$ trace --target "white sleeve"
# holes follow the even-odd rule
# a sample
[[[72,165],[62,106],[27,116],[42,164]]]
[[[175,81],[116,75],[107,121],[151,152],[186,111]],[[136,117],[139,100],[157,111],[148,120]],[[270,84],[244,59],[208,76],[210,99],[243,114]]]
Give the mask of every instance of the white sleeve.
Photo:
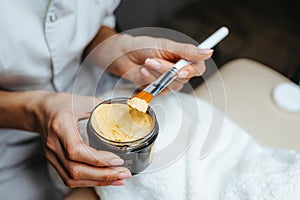
[[[105,16],[103,20],[102,25],[107,26],[113,28],[115,28],[115,20],[116,22],[115,18],[114,13],[113,13],[115,9],[116,9],[120,2],[120,0],[105,0],[106,4],[106,11]]]

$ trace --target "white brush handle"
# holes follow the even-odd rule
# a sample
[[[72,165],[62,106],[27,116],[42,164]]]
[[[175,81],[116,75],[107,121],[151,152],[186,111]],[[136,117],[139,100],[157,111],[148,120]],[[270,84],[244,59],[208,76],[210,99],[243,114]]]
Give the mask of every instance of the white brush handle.
[[[157,80],[153,82],[149,85],[142,91],[144,91],[151,94],[155,96],[158,94],[169,84],[177,77],[177,72],[182,68],[186,66],[191,64],[191,62],[181,59],[168,71],[161,75]],[[202,48],[209,49],[213,47],[217,44],[229,34],[229,30],[225,27],[222,27],[219,29],[205,40],[199,45],[198,44],[198,48]]]
[[[203,49],[210,49],[212,48],[222,40],[229,34],[229,31],[227,27],[220,27],[216,32],[211,35],[200,44],[199,43],[198,48]],[[183,59],[182,59],[175,63],[173,67],[174,69],[175,67],[178,71],[179,70],[184,67],[191,64],[192,63]]]

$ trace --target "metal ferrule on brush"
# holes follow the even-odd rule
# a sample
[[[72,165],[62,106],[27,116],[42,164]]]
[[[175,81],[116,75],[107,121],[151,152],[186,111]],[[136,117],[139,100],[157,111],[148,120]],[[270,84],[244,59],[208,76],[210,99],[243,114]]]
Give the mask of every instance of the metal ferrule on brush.
[[[147,86],[143,91],[144,91],[153,95],[154,96],[155,96],[159,93],[166,87],[176,78],[178,70],[177,68],[173,67],[154,82]]]

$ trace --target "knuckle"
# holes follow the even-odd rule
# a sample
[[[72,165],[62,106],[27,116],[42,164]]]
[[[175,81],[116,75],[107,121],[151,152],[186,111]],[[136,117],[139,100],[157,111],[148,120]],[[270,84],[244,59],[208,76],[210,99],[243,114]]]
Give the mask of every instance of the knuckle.
[[[59,132],[61,128],[60,121],[58,118],[60,117],[57,116],[56,115],[50,124],[50,128],[53,132],[58,133]]]
[[[110,176],[106,174],[105,174],[101,176],[101,180],[103,181],[107,181],[110,180]]]
[[[71,166],[68,168],[68,173],[71,179],[73,179],[77,180],[81,178],[81,175],[79,167],[75,165]]]
[[[46,149],[45,151],[45,155],[46,159],[50,161],[52,157],[51,152],[50,154],[49,150]]]
[[[107,166],[109,165],[104,163],[106,162],[103,162],[98,159],[97,158],[94,162],[94,165],[97,166]]]
[[[106,182],[100,181],[102,182],[98,182],[97,186],[106,186],[111,185],[112,182],[110,181],[104,181]]]
[[[63,126],[67,118],[68,119],[70,116],[70,114],[66,112],[61,112],[55,115],[50,123],[50,130],[57,134],[60,133]]]
[[[78,149],[73,146],[75,145],[68,145],[66,148],[66,153],[67,157],[71,160],[75,160],[74,161],[78,159],[79,150]]]
[[[66,113],[64,114],[58,114],[55,116],[53,118],[49,123],[48,126],[49,132],[48,136],[46,140],[46,144],[50,145],[49,146],[49,147],[54,144],[56,143],[52,142],[52,139],[58,136],[62,133],[63,127],[67,118]]]
[[[117,178],[117,174],[114,172],[105,172],[100,176],[100,180],[103,182],[109,182],[113,180],[116,180]]]
[[[54,150],[55,148],[55,141],[54,143],[53,139],[51,139],[48,137],[47,136],[45,143],[46,148],[51,149],[49,150]]]
[[[68,187],[72,188],[76,187],[76,182],[73,180],[69,178],[64,178],[66,179],[63,179],[64,184]]]

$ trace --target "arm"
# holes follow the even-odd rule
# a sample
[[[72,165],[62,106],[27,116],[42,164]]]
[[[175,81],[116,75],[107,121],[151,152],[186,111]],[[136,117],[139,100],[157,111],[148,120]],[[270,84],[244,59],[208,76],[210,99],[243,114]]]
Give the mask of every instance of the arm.
[[[10,92],[0,91],[0,113],[1,111],[0,120],[0,128],[8,128],[26,130],[26,131],[35,132],[37,128],[34,122],[35,121],[34,106],[32,105],[38,105],[37,101],[47,94],[43,91],[27,92]]]
[[[95,37],[93,39],[87,46],[84,51],[83,56],[83,58],[86,58],[89,53],[94,49],[101,43],[105,40],[117,34],[117,32],[113,29],[106,26],[101,26]]]

